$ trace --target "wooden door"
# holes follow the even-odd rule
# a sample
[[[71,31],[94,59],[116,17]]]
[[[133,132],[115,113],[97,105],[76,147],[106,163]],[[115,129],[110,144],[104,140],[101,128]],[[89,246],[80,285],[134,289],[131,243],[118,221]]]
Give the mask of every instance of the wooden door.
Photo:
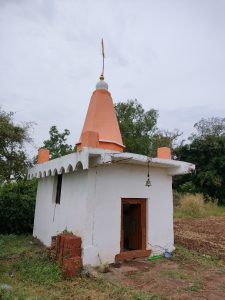
[[[146,250],[146,199],[128,198],[130,199],[124,198],[122,199],[121,208],[121,238],[120,245],[121,247],[120,252],[124,252],[124,224],[123,219],[124,215],[124,207],[125,203],[130,205],[129,214],[129,219],[133,220],[130,225],[129,228],[129,238],[129,248],[132,249],[137,249]]]

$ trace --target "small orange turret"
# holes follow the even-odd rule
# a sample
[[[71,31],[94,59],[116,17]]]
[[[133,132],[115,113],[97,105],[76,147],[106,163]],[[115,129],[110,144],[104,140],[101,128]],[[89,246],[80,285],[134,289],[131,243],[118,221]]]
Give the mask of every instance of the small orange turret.
[[[108,84],[104,80],[103,74],[102,76],[101,74],[100,79],[96,86],[96,89],[93,93],[90,101],[86,117],[81,135],[80,140],[77,144],[77,151],[79,151],[84,147],[100,148],[105,149],[122,152],[125,147],[123,144],[118,122],[115,111],[111,95],[108,90]]]

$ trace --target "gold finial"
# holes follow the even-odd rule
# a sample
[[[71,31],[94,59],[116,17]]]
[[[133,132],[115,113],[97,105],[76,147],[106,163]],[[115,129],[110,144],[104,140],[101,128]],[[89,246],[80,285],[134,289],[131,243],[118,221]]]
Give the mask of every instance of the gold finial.
[[[103,37],[101,41],[102,49],[102,55],[103,59],[102,72],[100,76],[100,80],[104,80],[104,58],[105,60],[104,46]]]

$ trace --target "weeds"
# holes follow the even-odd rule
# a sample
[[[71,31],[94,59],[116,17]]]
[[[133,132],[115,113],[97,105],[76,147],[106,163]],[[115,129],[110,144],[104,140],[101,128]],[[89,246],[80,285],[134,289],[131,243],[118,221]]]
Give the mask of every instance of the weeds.
[[[57,264],[47,258],[45,248],[36,240],[29,236],[20,236],[10,235],[6,236],[0,235],[0,295],[0,300],[22,300],[26,299],[33,300],[51,300],[64,299],[85,300],[89,299],[94,300],[109,300],[111,299],[120,300],[124,299],[129,300],[159,300],[160,297],[134,289],[111,283],[103,279],[92,279],[80,276],[66,281],[62,279],[61,270]],[[2,285],[6,285],[10,288],[1,288]]]
[[[183,272],[181,272],[177,270],[162,270],[164,271],[160,271],[160,275],[164,277],[166,277],[174,279],[185,280],[190,278],[190,275],[186,274]]]
[[[179,199],[179,203],[177,207],[175,209],[175,217],[181,218],[184,217],[191,217],[195,218],[199,217],[216,216],[225,216],[225,208],[223,207],[219,207],[216,202],[213,202],[210,198],[206,203],[204,197],[202,194],[185,194]],[[175,198],[178,198],[177,194]]]

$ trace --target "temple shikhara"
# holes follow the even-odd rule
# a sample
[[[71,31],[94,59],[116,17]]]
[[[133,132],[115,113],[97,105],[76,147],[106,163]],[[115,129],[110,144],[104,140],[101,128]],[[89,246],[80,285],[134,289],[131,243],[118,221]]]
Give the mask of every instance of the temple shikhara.
[[[81,239],[81,250],[80,255],[84,266],[89,264],[96,266],[102,263],[111,263],[128,258],[143,257],[152,255],[161,248],[170,251],[174,250],[172,177],[173,176],[191,172],[196,167],[192,164],[171,159],[170,148],[158,148],[157,157],[153,158],[133,153],[124,152],[126,149],[122,139],[110,92],[102,74],[91,97],[90,102],[80,138],[76,145],[76,152],[53,160],[49,160],[49,150],[40,148],[38,156],[38,164],[29,170],[28,178],[38,177],[38,188],[37,192],[33,234],[47,246],[51,245],[52,237],[57,235],[66,230],[72,233]]]

